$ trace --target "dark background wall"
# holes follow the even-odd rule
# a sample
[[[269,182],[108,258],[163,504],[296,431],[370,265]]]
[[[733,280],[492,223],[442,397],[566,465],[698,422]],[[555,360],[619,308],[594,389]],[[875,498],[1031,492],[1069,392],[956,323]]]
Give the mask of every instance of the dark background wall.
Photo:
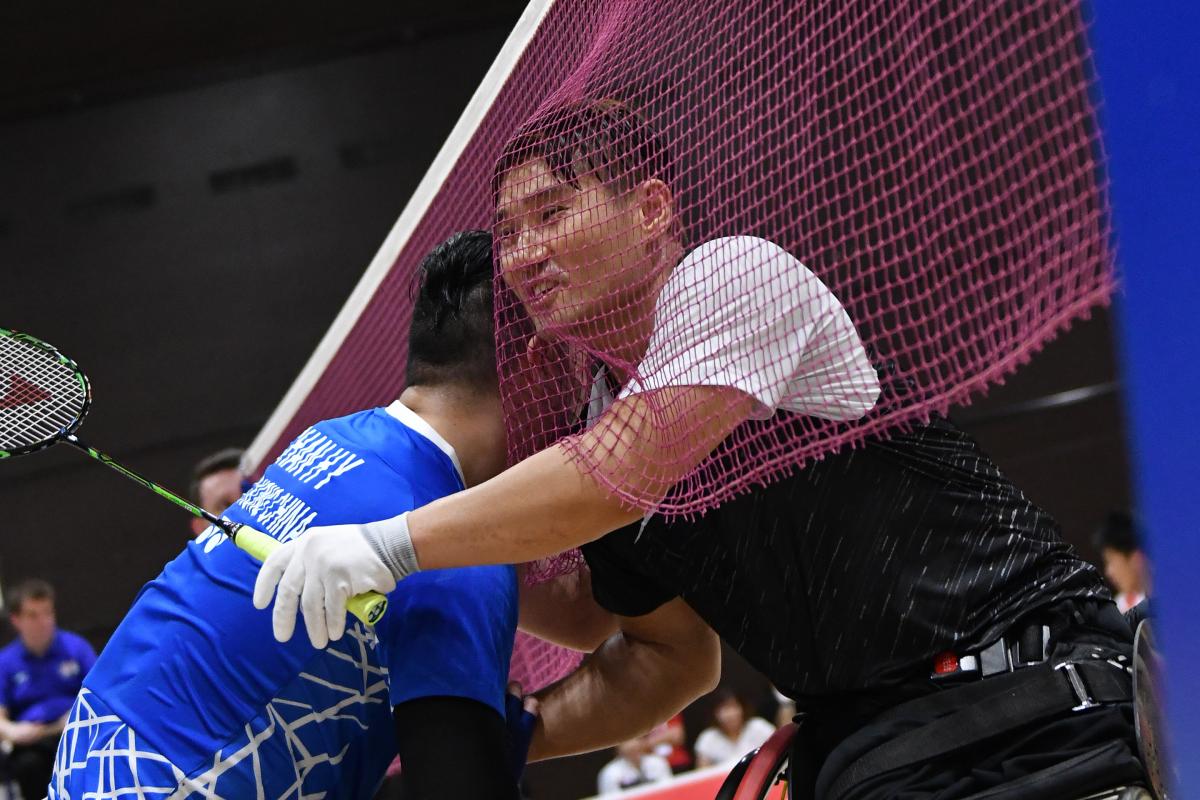
[[[457,29],[408,30],[384,45],[253,74],[199,83],[192,72],[184,90],[126,94],[116,100],[41,109],[0,126],[0,262],[5,288],[0,293],[0,324],[40,335],[77,359],[92,378],[96,400],[82,436],[171,487],[185,488],[191,463],[215,448],[248,442],[290,384],[387,233],[507,35],[518,10],[510,2],[511,20],[468,19]],[[184,514],[65,448],[5,463],[0,476],[0,506],[5,510],[0,548],[0,574],[6,585],[25,575],[41,575],[61,586],[61,622],[99,639],[117,622],[135,593],[186,540],[189,520]]]
[[[0,24],[0,325],[33,331],[76,357],[93,378],[96,401],[83,436],[134,467],[182,490],[193,462],[217,448],[248,443],[304,363],[396,218],[518,16],[520,2],[362,3],[349,10],[315,2],[242,4],[224,1],[186,6],[141,2],[38,4],[31,1],[4,4]],[[188,517],[64,447],[0,466],[0,583],[41,575],[60,587],[60,623],[102,643],[138,591],[187,540]],[[1109,318],[1103,310],[1050,345],[1007,384],[956,415],[1030,495],[1059,518],[1069,539],[1091,558],[1090,534],[1109,509],[1129,503],[1129,480]],[[590,791],[603,755],[531,768],[530,780],[539,797],[572,797]],[[760,701],[767,687],[740,659],[726,658],[728,681]],[[1038,399],[1089,386],[1091,397],[1064,405],[1038,408]],[[689,716],[693,737],[707,709],[702,703]]]

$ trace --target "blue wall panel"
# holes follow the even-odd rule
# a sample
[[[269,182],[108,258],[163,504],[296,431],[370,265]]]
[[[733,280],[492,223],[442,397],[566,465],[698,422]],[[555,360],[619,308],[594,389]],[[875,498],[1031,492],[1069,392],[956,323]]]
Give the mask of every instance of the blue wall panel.
[[[1197,323],[1200,308],[1200,6],[1190,1],[1136,3],[1128,0],[1098,0],[1089,7],[1103,105],[1102,118],[1109,159],[1123,288],[1116,299],[1122,337],[1121,350],[1138,501],[1156,568],[1155,601],[1168,662],[1168,708],[1181,778],[1177,796],[1200,797],[1200,576],[1200,464],[1200,378]]]

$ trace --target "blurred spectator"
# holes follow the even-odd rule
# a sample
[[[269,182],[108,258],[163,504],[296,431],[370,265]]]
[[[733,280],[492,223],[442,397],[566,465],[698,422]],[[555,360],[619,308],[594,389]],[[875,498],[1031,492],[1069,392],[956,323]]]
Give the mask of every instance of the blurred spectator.
[[[648,737],[643,736],[623,743],[617,747],[617,757],[606,765],[600,772],[598,778],[598,790],[600,794],[618,792],[637,786],[670,779],[673,773],[667,759],[653,753]]]
[[[206,457],[196,464],[193,470],[190,492],[193,502],[215,514],[220,514],[240,498],[244,490],[243,475],[240,467],[245,452],[237,448],[226,448]],[[199,535],[208,527],[208,523],[201,519],[194,519],[192,523],[193,535]]]
[[[1105,520],[1096,535],[1096,543],[1101,551],[1104,564],[1104,571],[1116,594],[1115,599],[1121,612],[1126,612],[1146,598],[1151,592],[1151,568],[1149,560],[1144,552],[1138,527],[1131,515],[1125,512],[1112,512]]]
[[[727,688],[716,691],[713,712],[713,726],[702,732],[695,743],[697,766],[703,767],[735,760],[761,746],[771,735],[775,729],[771,723],[759,717],[749,717],[744,701]]]
[[[51,775],[58,739],[83,679],[96,660],[96,654],[88,642],[74,633],[57,630],[53,587],[43,580],[27,580],[14,588],[8,599],[9,618],[19,637],[0,651],[0,739],[12,748],[6,759],[6,771],[19,785],[23,797],[29,800],[45,797]]]
[[[646,738],[654,753],[665,758],[671,767],[673,773],[677,774],[692,768],[692,756],[685,746],[686,731],[682,712],[656,728],[647,734]]]

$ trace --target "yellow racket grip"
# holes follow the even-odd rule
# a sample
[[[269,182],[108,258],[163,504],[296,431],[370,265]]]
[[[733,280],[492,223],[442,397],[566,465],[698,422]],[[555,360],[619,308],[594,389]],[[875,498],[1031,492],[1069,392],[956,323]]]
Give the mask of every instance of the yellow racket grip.
[[[281,545],[279,541],[268,535],[244,525],[231,526],[231,536],[237,546],[261,562],[265,560],[267,556]],[[354,596],[347,601],[347,611],[369,627],[381,619],[387,607],[387,597],[381,594],[373,591]]]

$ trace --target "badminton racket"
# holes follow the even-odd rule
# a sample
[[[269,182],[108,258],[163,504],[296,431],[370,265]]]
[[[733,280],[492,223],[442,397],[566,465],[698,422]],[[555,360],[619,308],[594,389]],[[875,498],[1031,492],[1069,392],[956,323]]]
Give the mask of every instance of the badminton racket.
[[[217,527],[241,549],[261,561],[282,544],[271,536],[247,526],[220,518],[117,462],[106,454],[81,441],[76,434],[90,407],[92,398],[89,380],[76,363],[52,346],[28,334],[0,328],[0,459],[26,455],[62,442],[68,444],[170,502]],[[378,621],[386,609],[387,598],[376,592],[368,592],[350,599],[346,607],[356,618],[369,625]]]

